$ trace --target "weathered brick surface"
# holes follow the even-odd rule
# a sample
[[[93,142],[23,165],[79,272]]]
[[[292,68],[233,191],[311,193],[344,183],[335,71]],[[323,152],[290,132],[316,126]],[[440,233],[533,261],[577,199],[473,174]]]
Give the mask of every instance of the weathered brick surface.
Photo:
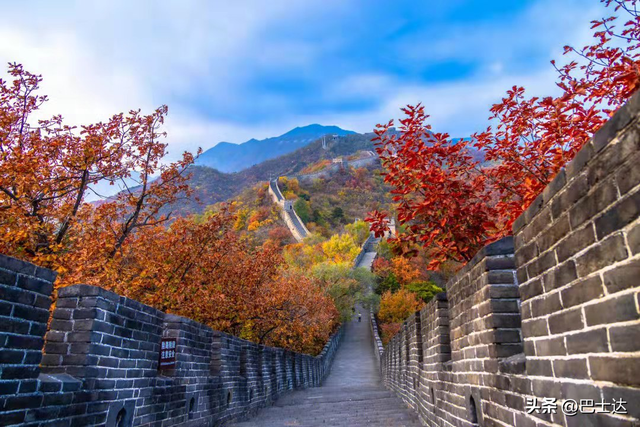
[[[560,173],[514,224],[513,248],[509,239],[487,246],[447,284],[446,291],[405,322],[401,330],[379,354],[384,382],[416,410],[427,426],[530,426],[553,425],[571,426],[640,425],[640,213],[640,95],[635,95],[594,137]],[[613,398],[626,400],[627,414],[579,414],[573,417],[563,414],[560,404],[569,399],[589,399],[611,403]],[[558,410],[556,414],[528,413],[524,409],[526,398],[558,398]],[[416,338],[415,319],[420,319],[420,339]],[[409,386],[417,378],[419,386],[414,392]]]
[[[145,305],[97,287],[80,285],[60,289],[48,332],[47,324],[55,273],[0,254],[0,413],[0,425],[53,426],[137,426],[218,425],[229,420],[250,417],[258,408],[271,404],[279,395],[293,389],[320,385],[327,374],[341,336],[341,331],[334,335],[318,357],[262,346],[216,331],[189,319],[164,313]],[[163,337],[176,339],[177,353],[175,368],[159,370],[160,343]]]

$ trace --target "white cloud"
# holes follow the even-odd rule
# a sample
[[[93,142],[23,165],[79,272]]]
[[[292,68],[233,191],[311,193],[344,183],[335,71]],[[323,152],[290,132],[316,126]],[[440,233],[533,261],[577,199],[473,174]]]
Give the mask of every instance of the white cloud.
[[[3,5],[3,24],[0,28],[0,62],[14,61],[23,63],[28,70],[44,74],[43,92],[51,98],[44,111],[48,114],[61,113],[72,123],[81,124],[104,120],[114,113],[136,108],[149,112],[159,105],[170,102],[167,125],[170,159],[176,159],[183,150],[194,151],[200,145],[207,148],[219,141],[241,142],[252,137],[263,138],[280,134],[291,128],[309,123],[335,124],[361,132],[371,131],[376,124],[398,116],[400,106],[421,102],[426,105],[436,128],[460,136],[479,130],[485,125],[489,106],[514,84],[520,84],[539,94],[554,90],[554,73],[546,63],[524,71],[514,71],[508,62],[525,43],[549,46],[549,57],[559,57],[563,43],[582,45],[590,34],[588,20],[600,15],[597,6],[577,8],[578,1],[557,2],[542,0],[517,20],[495,28],[487,24],[476,28],[452,28],[445,35],[425,46],[424,41],[406,40],[397,48],[416,60],[426,59],[429,55],[442,58],[490,58],[489,65],[462,80],[434,83],[402,80],[384,71],[360,70],[333,81],[317,98],[323,100],[369,100],[372,107],[349,113],[310,114],[305,111],[290,111],[293,104],[286,95],[276,92],[262,93],[259,99],[247,97],[246,80],[258,69],[273,71],[304,68],[304,64],[313,64],[320,53],[339,48],[340,34],[325,34],[317,40],[284,38],[276,43],[263,43],[264,32],[292,20],[323,26],[323,20],[354,6],[352,1],[335,0],[212,2],[203,0],[185,1],[172,0],[127,2],[120,1],[32,2],[32,11],[26,15],[20,1]],[[226,119],[212,119],[202,102],[214,95],[218,106],[261,103],[259,108],[285,112],[269,123],[245,125],[241,117],[231,116]],[[327,63],[320,66],[328,68],[341,65]],[[362,2],[355,7],[367,7]]]

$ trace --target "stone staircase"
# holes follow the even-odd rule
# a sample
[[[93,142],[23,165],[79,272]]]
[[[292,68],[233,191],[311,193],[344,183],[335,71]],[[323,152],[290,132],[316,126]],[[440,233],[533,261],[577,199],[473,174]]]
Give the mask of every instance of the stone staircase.
[[[333,426],[357,427],[362,426],[409,427],[420,426],[417,416],[405,406],[403,402],[383,386],[373,351],[373,346],[368,312],[359,308],[363,321],[357,322],[357,313],[352,321],[347,324],[344,338],[335,358],[329,375],[322,386],[293,392],[277,400],[274,406],[262,409],[253,419],[232,425],[236,427],[273,427],[294,426],[298,427]]]

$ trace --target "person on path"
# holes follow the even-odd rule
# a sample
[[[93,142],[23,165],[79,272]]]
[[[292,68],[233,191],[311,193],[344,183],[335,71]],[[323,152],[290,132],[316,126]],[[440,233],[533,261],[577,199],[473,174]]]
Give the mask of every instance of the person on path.
[[[358,313],[358,322],[361,322],[361,313]]]

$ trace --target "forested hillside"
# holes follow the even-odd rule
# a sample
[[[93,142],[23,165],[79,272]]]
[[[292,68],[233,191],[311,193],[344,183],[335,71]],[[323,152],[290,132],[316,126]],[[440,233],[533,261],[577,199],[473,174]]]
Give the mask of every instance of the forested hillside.
[[[226,173],[204,166],[191,166],[188,171],[192,174],[188,182],[194,192],[190,198],[172,206],[173,211],[180,214],[199,213],[204,212],[206,206],[230,199],[238,195],[245,189],[251,187],[257,183],[267,181],[272,177],[298,174],[309,165],[324,159],[332,159],[336,157],[352,154],[360,150],[373,150],[374,145],[371,140],[375,134],[350,134],[327,142],[327,149],[322,149],[322,140],[319,139],[293,152],[263,162],[239,172]]]

